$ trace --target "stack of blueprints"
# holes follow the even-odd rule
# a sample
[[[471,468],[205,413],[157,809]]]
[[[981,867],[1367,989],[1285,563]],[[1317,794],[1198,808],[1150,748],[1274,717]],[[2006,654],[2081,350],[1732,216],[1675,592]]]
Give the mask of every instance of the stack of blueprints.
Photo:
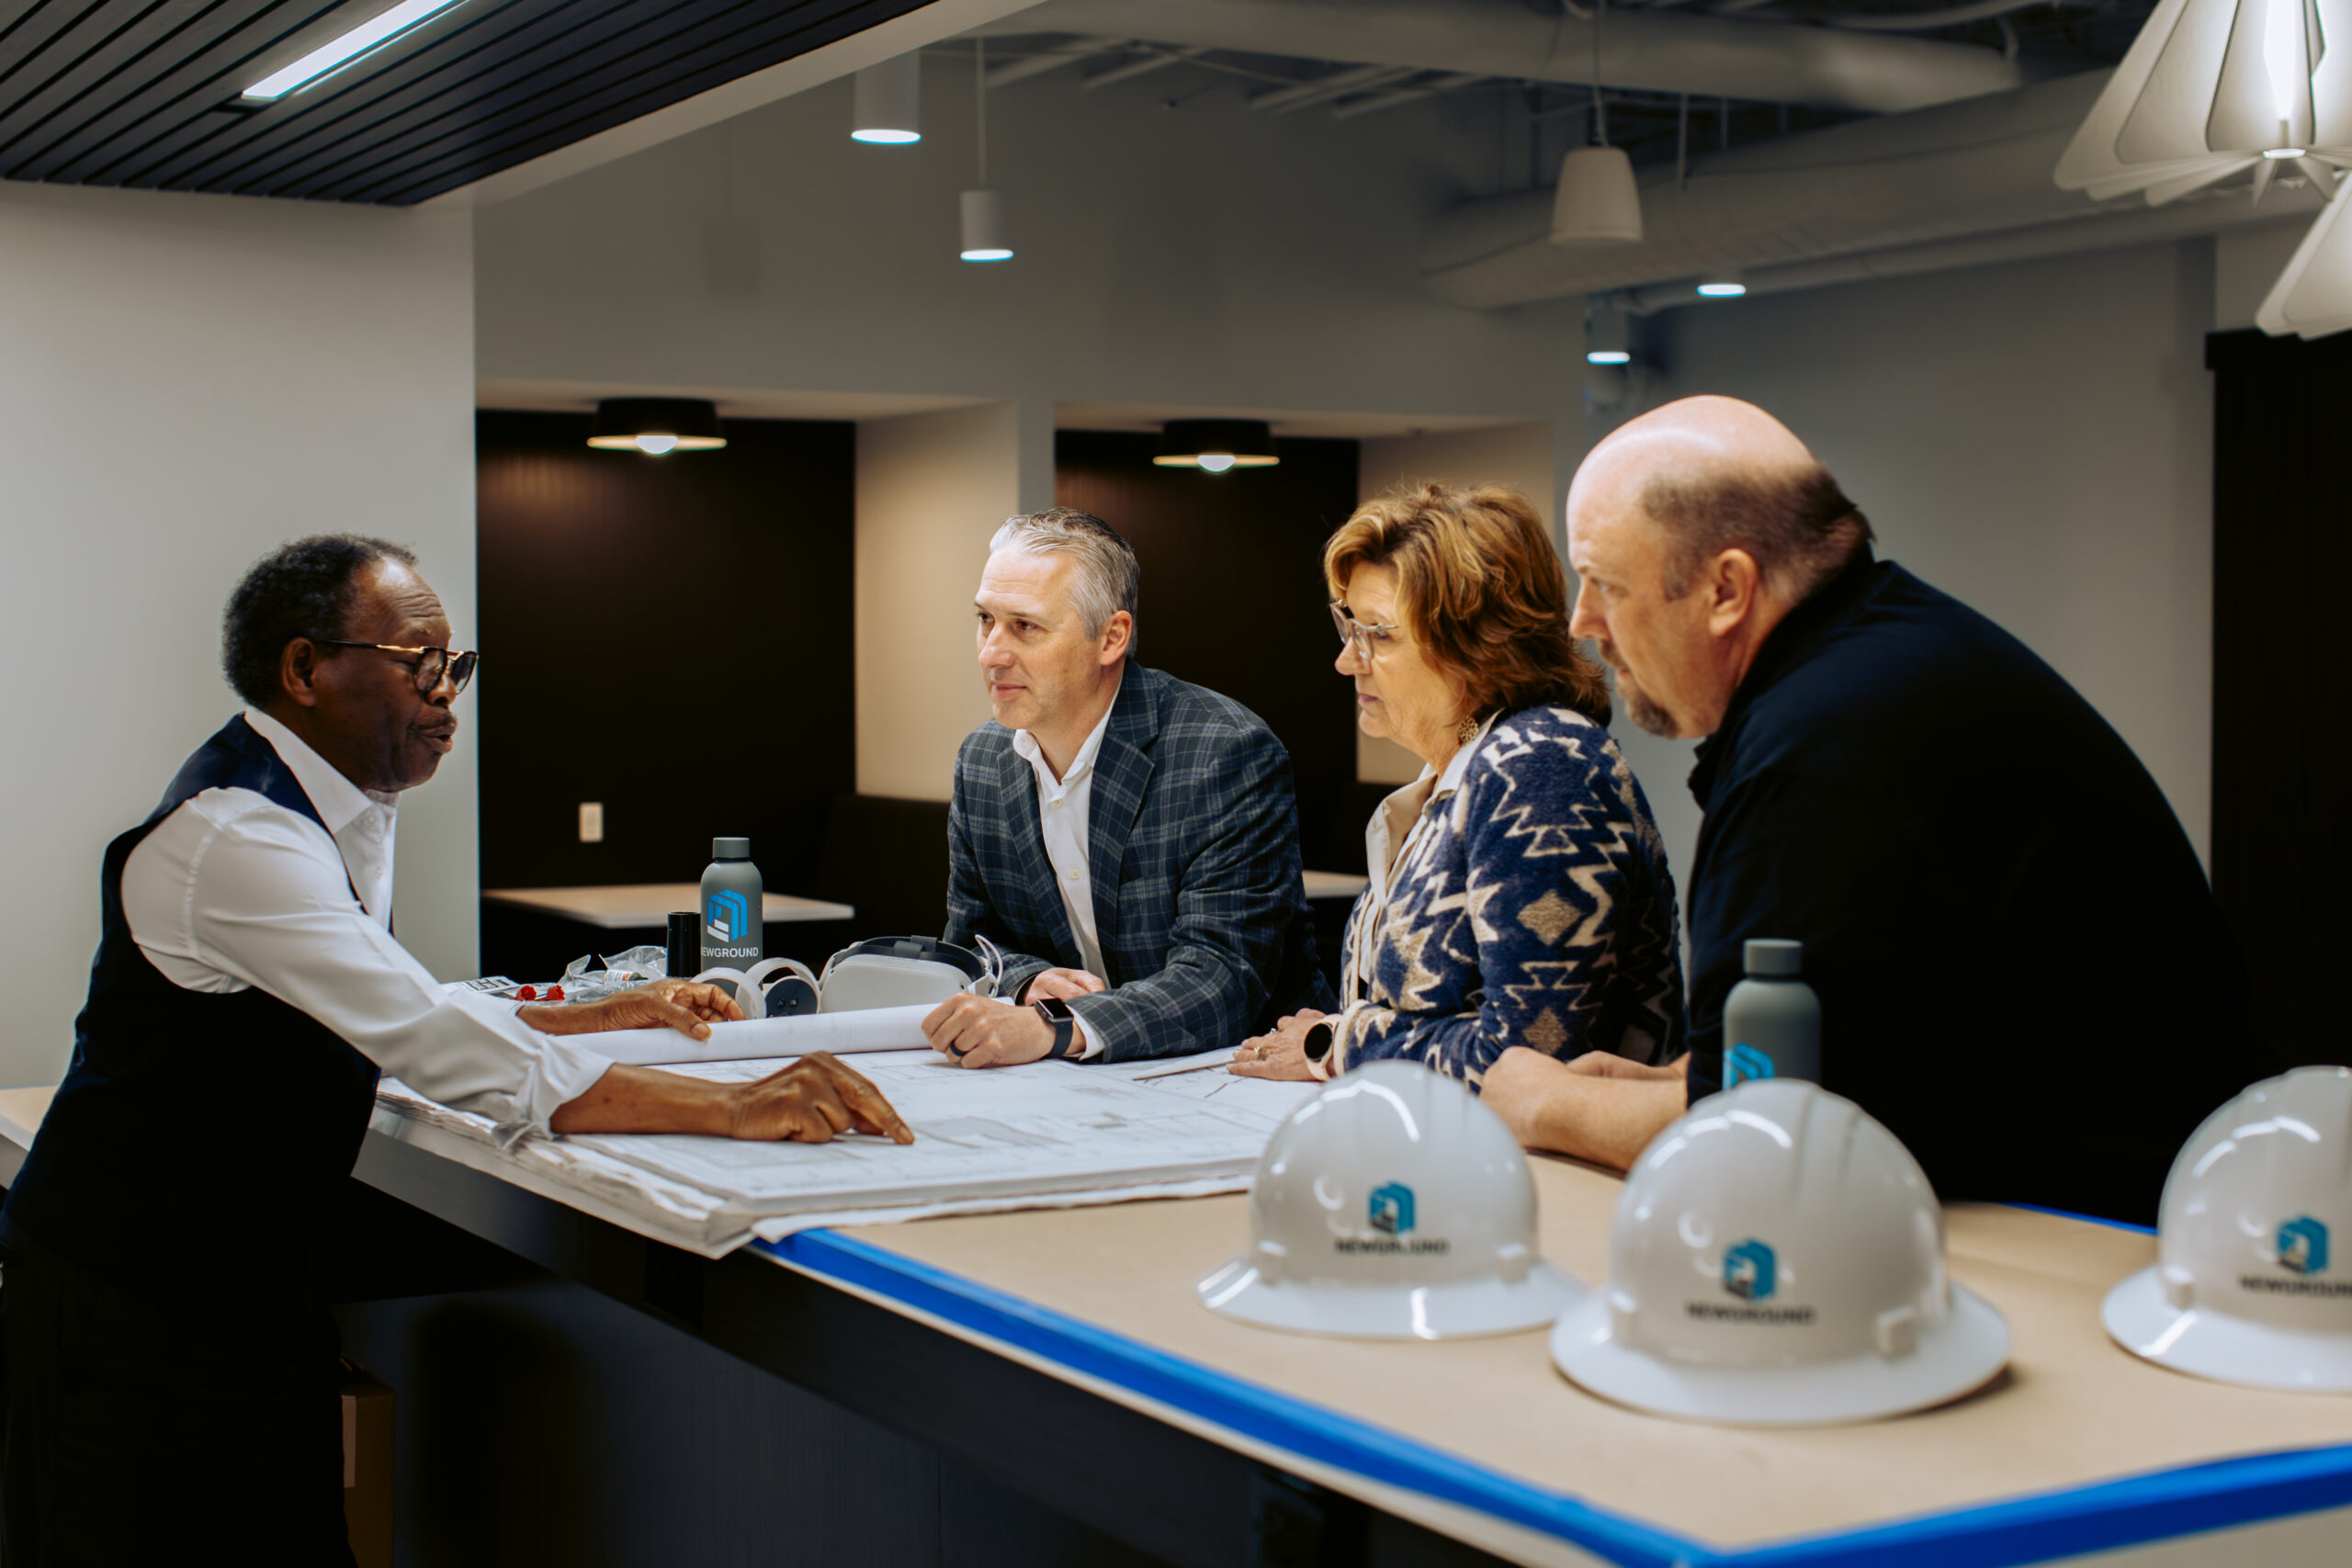
[[[957,1213],[1244,1190],[1272,1132],[1318,1088],[1233,1077],[1223,1069],[1229,1049],[1171,1061],[1113,1064],[1046,1063],[968,1071],[927,1049],[864,1052],[854,1062],[888,1096],[917,1134],[911,1146],[855,1135],[821,1145],[739,1142],[705,1136],[600,1134],[504,1141],[489,1119],[437,1104],[389,1077],[380,1084],[374,1132],[494,1175],[648,1235],[715,1258],[755,1235],[772,1239],[805,1227]],[[685,1064],[669,1069],[722,1081],[746,1081],[778,1068],[775,1059]]]

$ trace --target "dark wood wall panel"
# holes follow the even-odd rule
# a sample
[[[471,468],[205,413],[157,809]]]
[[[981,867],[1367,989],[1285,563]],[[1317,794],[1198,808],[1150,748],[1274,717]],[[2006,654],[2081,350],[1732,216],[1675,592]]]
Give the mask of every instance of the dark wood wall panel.
[[[716,834],[746,834],[771,890],[811,892],[831,797],[855,788],[853,639],[854,424],[729,419],[725,450],[657,457],[586,448],[588,416],[486,412],[478,416],[481,676],[465,701],[480,703],[482,886],[486,887],[674,882],[698,878]],[[584,800],[605,804],[605,841],[578,842],[576,807]]]
[[[2340,588],[2352,576],[2352,478],[2334,445],[2352,417],[2352,335],[2304,343],[2248,331],[2210,336],[2207,363],[2215,371],[2212,884],[2247,957],[2257,988],[2263,1030],[2295,1061],[2335,1063],[2346,1059],[2335,983],[2352,927],[2341,901],[2352,870],[2343,805],[2352,696],[2342,672]]]
[[[1289,750],[1298,788],[1302,852],[1310,869],[1361,869],[1363,813],[1340,807],[1356,775],[1354,709],[1350,684],[1332,667],[1339,647],[1327,613],[1319,564],[1323,541],[1351,514],[1358,498],[1358,443],[1343,440],[1283,440],[1277,468],[1214,474],[1151,466],[1154,435],[1065,430],[1057,440],[1057,500],[1104,518],[1134,545],[1144,570],[1138,618],[1141,662],[1230,696],[1261,716]]]

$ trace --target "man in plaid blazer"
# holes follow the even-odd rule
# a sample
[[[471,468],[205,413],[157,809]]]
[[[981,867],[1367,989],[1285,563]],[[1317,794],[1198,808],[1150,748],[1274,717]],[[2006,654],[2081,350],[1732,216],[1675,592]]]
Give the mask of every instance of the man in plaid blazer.
[[[1304,893],[1289,757],[1264,723],[1236,702],[1132,661],[1138,572],[1132,551],[1105,524],[1085,513],[1062,509],[1011,520],[997,536],[978,597],[979,660],[996,717],[967,738],[957,756],[949,828],[951,865],[946,940],[966,944],[983,935],[1006,951],[1003,995],[1024,1003],[1017,1008],[970,996],[951,999],[924,1021],[933,1045],[968,1067],[1004,1065],[1052,1056],[1123,1060],[1230,1046],[1298,1008],[1330,1006]]]

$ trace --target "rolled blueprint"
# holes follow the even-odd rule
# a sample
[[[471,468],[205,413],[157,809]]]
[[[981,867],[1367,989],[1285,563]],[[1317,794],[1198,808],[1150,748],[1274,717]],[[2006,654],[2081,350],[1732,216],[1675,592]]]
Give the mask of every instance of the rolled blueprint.
[[[674,1029],[662,1028],[601,1032],[573,1037],[589,1049],[614,1062],[648,1066],[790,1057],[824,1050],[837,1054],[920,1048],[929,1043],[919,1026],[933,1007],[911,1006],[713,1023],[710,1039],[701,1043]]]

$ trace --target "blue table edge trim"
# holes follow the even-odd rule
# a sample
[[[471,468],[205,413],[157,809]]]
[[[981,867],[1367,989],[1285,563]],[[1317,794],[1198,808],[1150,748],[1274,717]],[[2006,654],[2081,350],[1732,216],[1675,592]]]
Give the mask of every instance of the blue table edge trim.
[[[2007,1568],[2352,1505],[2352,1445],[2242,1456],[1818,1536],[1721,1550],[1517,1479],[1376,1426],[1206,1367],[858,1239],[818,1228],[751,1247],[812,1274],[863,1289],[1301,1458],[1509,1521],[1630,1568]]]

